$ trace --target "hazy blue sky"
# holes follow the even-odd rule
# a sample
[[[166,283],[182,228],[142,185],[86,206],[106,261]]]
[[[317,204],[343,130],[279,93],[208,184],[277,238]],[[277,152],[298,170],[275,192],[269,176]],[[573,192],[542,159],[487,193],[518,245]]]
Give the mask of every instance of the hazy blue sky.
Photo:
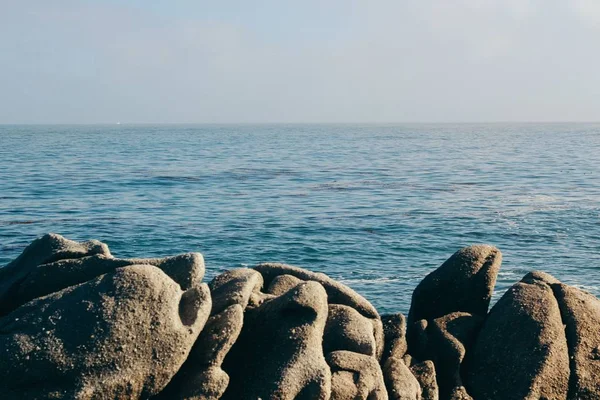
[[[600,121],[600,1],[596,0],[305,0],[299,1],[99,0],[0,0],[0,123],[189,122],[303,122]]]

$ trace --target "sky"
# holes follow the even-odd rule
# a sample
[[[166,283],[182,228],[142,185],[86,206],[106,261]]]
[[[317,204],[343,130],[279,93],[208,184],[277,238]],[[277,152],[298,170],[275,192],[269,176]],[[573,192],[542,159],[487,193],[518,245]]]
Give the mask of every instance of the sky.
[[[600,0],[305,0],[298,1],[264,0],[217,1],[185,0],[0,0],[0,123],[193,123],[456,122],[495,122],[600,121]]]

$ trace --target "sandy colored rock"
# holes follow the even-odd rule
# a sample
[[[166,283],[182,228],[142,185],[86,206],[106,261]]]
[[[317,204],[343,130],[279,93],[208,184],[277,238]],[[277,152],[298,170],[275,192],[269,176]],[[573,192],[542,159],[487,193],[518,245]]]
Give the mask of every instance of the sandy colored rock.
[[[397,358],[402,358],[407,351],[406,328],[406,319],[403,314],[398,313],[396,314],[392,314],[382,315],[381,318],[384,335],[384,349],[382,359],[383,363],[392,355]]]
[[[409,325],[414,322],[422,319],[431,320],[458,311],[466,312],[484,317],[487,313],[502,258],[500,251],[495,247],[487,245],[475,245],[461,249],[453,255],[437,269],[426,276],[419,284],[413,292],[408,321]]]
[[[223,398],[235,400],[244,399],[328,399],[331,391],[331,373],[322,352],[322,339],[328,314],[327,295],[323,287],[318,282],[305,282],[282,295],[267,301],[255,308],[247,309],[244,315],[244,324],[241,334],[223,363],[223,368],[230,377],[230,382]]]
[[[210,366],[202,369],[187,369],[178,373],[164,390],[158,395],[151,398],[154,400],[210,400],[220,399],[226,390],[229,382],[229,376],[218,366]]]
[[[558,283],[553,288],[561,310],[563,321],[566,325],[566,335],[571,363],[571,388],[569,392],[569,400],[585,400],[600,399],[600,301],[594,296],[577,288]]]
[[[388,396],[383,379],[382,371],[376,358],[362,354],[348,351],[336,351],[328,354],[326,358],[332,372],[331,395],[331,399],[342,400],[367,400],[388,399]]]
[[[470,356],[466,377],[466,386],[469,393],[476,399],[502,400],[543,399],[566,399],[569,382],[569,357],[564,328],[558,304],[549,285],[534,279],[531,283],[520,282],[511,287],[491,310],[477,338]]]
[[[363,315],[369,318],[379,318],[377,311],[366,299],[348,287],[332,279],[325,274],[312,272],[296,267],[284,264],[272,263],[258,264],[254,269],[262,274],[267,288],[277,276],[284,275],[291,275],[301,280],[319,282],[325,289],[328,296],[328,302],[331,304],[342,304],[354,308]]]
[[[269,285],[267,292],[268,293],[276,296],[280,296],[304,281],[295,277],[296,276],[284,274],[286,275],[280,275],[275,277]]]
[[[211,305],[208,287],[201,283],[183,292],[179,285],[158,268],[148,265],[137,265],[121,268],[84,283],[32,301],[0,319],[0,391],[5,399],[59,398],[64,399],[118,399],[147,398],[160,392],[183,364],[208,317]]]
[[[346,350],[372,356],[376,356],[376,346],[373,325],[370,320],[351,307],[335,304],[329,305],[329,311],[323,339],[323,350],[325,354],[338,350]]]
[[[457,312],[435,319],[429,324],[428,335],[428,343],[430,347],[436,369],[436,375],[441,398],[457,399],[468,398],[461,376],[461,370],[467,351],[471,350],[475,339],[483,323],[483,318],[462,312]]]
[[[216,315],[233,304],[239,304],[244,309],[246,308],[252,295],[260,291],[263,286],[263,279],[260,273],[248,268],[238,268],[226,272],[215,277],[209,284],[212,296],[213,308],[210,315]]]
[[[33,270],[39,265],[52,262],[63,259],[79,258],[96,254],[103,255],[107,257],[112,257],[106,244],[93,240],[79,243],[65,238],[57,234],[49,233],[33,241],[30,245],[25,248],[21,255],[4,267],[0,269],[0,316],[6,314],[15,308],[13,299],[21,283],[28,275]]]
[[[421,388],[418,381],[404,362],[403,359],[393,352],[391,356],[387,358],[382,368],[384,380],[390,400],[421,400]]]
[[[17,287],[12,298],[12,309],[31,300],[92,279],[96,277],[113,271],[118,268],[133,265],[151,265],[156,266],[162,270],[185,290],[202,281],[205,270],[203,256],[199,253],[189,253],[172,257],[145,259],[121,259],[109,257],[101,254],[74,259],[66,259],[40,265],[34,268],[30,272]]]
[[[414,363],[410,366],[410,370],[417,380],[421,388],[421,398],[424,400],[439,400],[439,390],[436,378],[436,372],[434,364],[430,359],[419,363]]]
[[[221,365],[225,357],[237,339],[242,329],[243,323],[243,310],[240,304],[235,304],[230,306],[218,314],[211,316],[208,320],[204,328],[194,346],[190,355],[190,359],[198,363],[209,365]]]

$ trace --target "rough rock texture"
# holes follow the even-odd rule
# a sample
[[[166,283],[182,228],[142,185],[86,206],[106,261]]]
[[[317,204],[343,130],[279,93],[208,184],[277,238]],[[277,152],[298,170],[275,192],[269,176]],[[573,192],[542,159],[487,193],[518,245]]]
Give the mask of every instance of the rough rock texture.
[[[415,363],[410,366],[411,371],[419,383],[421,388],[421,398],[424,400],[439,400],[439,390],[436,378],[436,372],[434,364],[430,359],[419,363]]]
[[[407,350],[406,331],[406,320],[403,314],[397,314],[381,315],[385,340],[385,346],[382,358],[382,368],[385,384],[387,388],[390,400],[417,400],[421,399],[421,388],[419,383],[403,360]]]
[[[330,278],[326,275],[321,273],[316,273],[296,267],[283,264],[271,263],[263,263],[254,268],[262,275],[267,287],[277,276],[284,275],[291,275],[301,280],[319,282],[325,289],[327,293],[329,303],[346,305],[355,309],[368,318],[379,318],[379,315],[374,307],[363,297],[348,287]]]
[[[208,317],[211,303],[207,286],[200,283],[184,292],[172,279],[155,266],[144,265],[121,268],[87,282],[32,301],[0,319],[0,391],[5,399],[57,398],[62,399],[117,399],[144,398],[159,393],[174,375],[185,360]]]
[[[210,317],[193,347],[187,360],[159,398],[164,399],[203,399],[218,398],[223,395],[229,382],[229,377],[226,372],[220,369],[225,357],[239,336],[243,325],[243,310],[241,305],[235,303],[219,313]]]
[[[461,376],[461,369],[468,349],[470,351],[477,334],[483,322],[483,318],[462,312],[456,312],[436,319],[429,325],[428,334],[428,340],[436,370],[436,374],[441,399],[470,399],[464,387]]]
[[[487,313],[502,258],[500,251],[494,247],[487,245],[476,245],[461,249],[452,256],[437,269],[426,276],[414,290],[408,318],[409,324],[422,319],[431,320],[454,312],[461,311],[484,317]]]
[[[419,382],[405,363],[401,357],[392,356],[387,358],[383,366],[383,374],[385,383],[390,400],[420,400],[422,391]]]
[[[238,304],[244,309],[247,307],[253,294],[259,293],[263,286],[263,279],[261,274],[251,269],[243,268],[228,271],[214,278],[209,284],[211,292],[213,304],[213,315],[222,311],[226,308],[234,304]]]
[[[407,351],[406,328],[406,319],[404,315],[400,313],[395,314],[387,314],[381,316],[385,343],[382,361],[384,361],[392,355],[398,358],[402,358]]]
[[[271,282],[268,288],[267,293],[278,296],[283,294],[296,286],[304,281],[292,275],[285,275],[276,276]]]
[[[197,253],[157,259],[114,259],[105,244],[95,241],[77,243],[51,233],[33,242],[17,259],[0,270],[0,398],[5,399],[144,399],[167,400],[294,399],[491,400],[498,399],[557,400],[600,399],[600,301],[584,291],[565,285],[547,273],[533,271],[511,288],[487,315],[487,310],[501,259],[498,249],[480,244],[462,249],[422,281],[414,292],[408,323],[402,314],[379,315],[370,303],[348,287],[322,274],[282,264],[260,264],[255,269],[239,268],[214,277],[209,286],[200,283],[204,274],[203,257]]]
[[[373,325],[369,319],[363,316],[354,309],[347,306],[335,304],[329,305],[329,311],[324,333],[323,350],[325,354],[338,350],[346,350],[371,356],[376,356],[376,346]]]
[[[331,382],[331,399],[350,400],[387,400],[388,396],[383,379],[381,369],[376,359],[373,357],[349,351],[335,351],[327,355],[327,362],[331,368],[332,375]]]
[[[467,390],[476,399],[501,399],[505,400],[518,399],[566,399],[569,383],[569,356],[563,323],[558,305],[551,288],[547,283],[537,279],[527,280],[532,283],[520,282],[511,287],[491,310],[478,336],[469,361],[467,373]]]
[[[569,393],[569,399],[591,400],[600,398],[600,301],[594,296],[579,289],[562,284],[556,284],[553,288],[561,309],[563,321],[566,325],[566,336],[571,362],[571,387]]]
[[[328,313],[327,295],[323,287],[317,282],[307,282],[297,286],[283,295],[266,301],[254,309],[247,309],[244,318],[244,328],[237,341],[225,359],[223,369],[230,375],[230,383],[223,397],[225,399],[328,399],[330,395],[331,373],[322,354],[322,340]]]
[[[59,235],[51,233],[35,240],[24,250],[20,256],[4,267],[0,269],[0,316],[12,311],[16,307],[14,303],[15,294],[23,280],[39,265],[52,262],[63,259],[79,258],[96,254],[103,255],[107,257],[111,257],[110,251],[106,245],[98,241],[94,240],[79,243],[65,238]]]
[[[12,299],[13,309],[31,300],[92,279],[121,267],[132,265],[153,265],[161,269],[185,290],[191,287],[197,282],[201,282],[205,271],[203,256],[198,253],[190,253],[172,257],[147,259],[117,259],[101,254],[73,259],[66,259],[40,265],[32,269],[30,273],[26,276],[14,291]]]

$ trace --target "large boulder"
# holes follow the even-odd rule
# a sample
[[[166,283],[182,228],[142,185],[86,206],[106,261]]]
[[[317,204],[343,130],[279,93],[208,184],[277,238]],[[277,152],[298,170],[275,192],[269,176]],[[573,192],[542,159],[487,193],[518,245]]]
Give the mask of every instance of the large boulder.
[[[569,400],[585,400],[600,399],[600,301],[594,296],[577,288],[561,284],[554,284],[553,288],[561,310],[563,321],[566,325],[566,336],[571,362],[571,387],[569,393]]]
[[[122,267],[86,282],[29,302],[0,319],[0,391],[3,399],[123,399],[146,398],[159,393],[167,384],[183,364],[208,317],[211,305],[209,287],[198,282],[186,291],[182,291],[179,285],[158,268],[148,265]]]
[[[426,276],[419,284],[413,292],[408,319],[409,325],[422,319],[431,320],[458,311],[466,312],[483,317],[486,316],[500,266],[502,258],[500,251],[495,247],[487,245],[474,245],[459,250],[438,268]]]
[[[33,241],[30,245],[26,247],[22,254],[3,268],[0,268],[0,316],[6,314],[15,308],[13,299],[20,285],[37,266],[63,259],[69,259],[85,257],[96,254],[111,257],[110,251],[106,245],[96,240],[79,243],[65,238],[59,235],[50,233]]]
[[[508,290],[490,312],[477,338],[468,361],[466,379],[468,392],[476,399],[502,400],[543,399],[566,400],[569,384],[569,356],[563,323],[559,307],[552,289],[546,281],[528,276]]]
[[[225,358],[223,369],[231,378],[223,399],[295,399],[299,400],[318,399],[328,399],[331,391],[331,373],[323,355],[322,340],[328,313],[327,295],[322,285],[316,282],[306,282],[297,286],[280,296],[272,298],[253,308],[247,308],[244,317],[244,326],[238,339]]]
[[[172,257],[144,259],[119,259],[100,254],[79,258],[65,259],[39,265],[32,269],[15,288],[7,308],[13,309],[31,300],[92,279],[96,277],[113,271],[118,268],[133,265],[153,265],[161,269],[185,290],[202,281],[205,270],[203,256],[199,253],[190,253]]]

